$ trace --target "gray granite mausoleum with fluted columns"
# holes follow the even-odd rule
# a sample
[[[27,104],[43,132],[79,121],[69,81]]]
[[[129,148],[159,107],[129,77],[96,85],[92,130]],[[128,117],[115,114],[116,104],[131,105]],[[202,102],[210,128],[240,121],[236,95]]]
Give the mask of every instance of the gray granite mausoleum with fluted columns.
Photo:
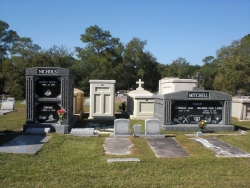
[[[209,90],[192,90],[188,91],[182,91],[161,95],[156,95],[154,99],[154,117],[160,120],[162,124],[161,128],[166,131],[199,131],[198,122],[202,120],[207,120],[208,123],[206,127],[205,131],[211,132],[218,131],[234,131],[234,127],[231,122],[232,96],[221,92]]]

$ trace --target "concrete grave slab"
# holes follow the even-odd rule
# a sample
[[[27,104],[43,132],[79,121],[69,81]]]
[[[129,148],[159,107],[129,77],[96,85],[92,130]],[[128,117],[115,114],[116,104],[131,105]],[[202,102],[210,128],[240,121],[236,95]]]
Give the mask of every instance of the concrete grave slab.
[[[71,131],[71,135],[74,136],[84,136],[82,137],[88,136],[86,137],[91,136],[99,136],[99,134],[95,134],[94,128],[73,128]]]
[[[11,140],[1,146],[0,147],[0,152],[5,153],[12,153],[29,154],[33,154],[37,153],[37,152],[51,137],[51,136],[33,135],[20,135]]]
[[[111,158],[113,159],[108,159],[107,161],[108,163],[117,162],[140,162],[140,159],[136,158]]]
[[[182,157],[189,156],[189,154],[183,149],[181,145],[179,145],[173,138],[167,137],[169,138],[148,138],[147,141],[149,145],[153,151],[155,153],[156,157],[161,158],[167,158]]]
[[[106,151],[105,153],[111,155],[126,155],[130,154],[130,149],[133,145],[129,139],[127,138],[106,138],[104,142],[104,147]]]
[[[202,145],[210,150],[214,151],[216,157],[250,157],[250,154],[235,147],[222,141],[215,138],[209,138],[205,139],[201,138],[191,138],[195,141],[202,144]]]

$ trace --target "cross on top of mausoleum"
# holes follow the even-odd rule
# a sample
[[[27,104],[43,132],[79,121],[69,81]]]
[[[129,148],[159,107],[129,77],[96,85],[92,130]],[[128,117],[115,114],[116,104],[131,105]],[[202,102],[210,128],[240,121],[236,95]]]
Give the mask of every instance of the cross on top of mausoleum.
[[[196,76],[192,77],[193,79],[197,79],[197,88],[200,88],[200,80],[203,80],[204,82],[204,77],[200,75],[200,72],[197,72]]]
[[[144,84],[143,80],[142,82],[140,78],[139,81],[135,81],[137,82],[135,83],[139,85],[138,88],[142,88],[141,85]]]

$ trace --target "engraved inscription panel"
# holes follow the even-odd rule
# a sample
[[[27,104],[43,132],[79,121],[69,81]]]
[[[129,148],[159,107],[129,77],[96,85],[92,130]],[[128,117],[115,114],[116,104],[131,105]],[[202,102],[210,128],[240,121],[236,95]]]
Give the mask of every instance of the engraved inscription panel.
[[[35,91],[36,95],[40,98],[54,98],[58,97],[61,93],[61,84],[60,77],[40,77],[36,80],[35,85]]]

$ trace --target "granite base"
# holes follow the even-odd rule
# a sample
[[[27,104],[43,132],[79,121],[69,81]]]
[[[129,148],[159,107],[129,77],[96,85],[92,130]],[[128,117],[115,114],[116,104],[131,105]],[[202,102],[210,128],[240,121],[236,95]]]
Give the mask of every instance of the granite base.
[[[200,129],[197,124],[176,124],[174,125],[161,125],[161,129],[163,129],[165,131],[173,131],[190,132],[196,132],[200,130]],[[216,132],[220,131],[227,132],[233,132],[235,128],[233,125],[229,125],[213,124],[208,124],[204,130],[204,132]]]

